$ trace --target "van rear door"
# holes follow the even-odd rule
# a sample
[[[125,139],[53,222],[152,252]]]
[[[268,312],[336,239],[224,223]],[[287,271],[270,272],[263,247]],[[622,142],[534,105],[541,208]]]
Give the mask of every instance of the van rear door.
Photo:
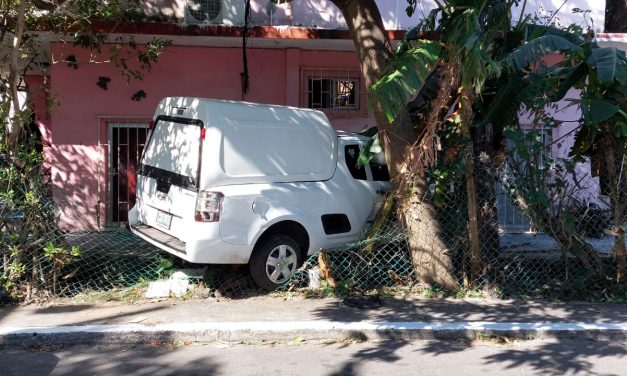
[[[200,120],[166,116],[160,116],[156,119],[155,124],[142,156],[138,171],[138,198],[142,200],[143,216],[147,224],[169,233],[184,220],[193,217],[198,186],[202,148],[202,136],[203,124]]]

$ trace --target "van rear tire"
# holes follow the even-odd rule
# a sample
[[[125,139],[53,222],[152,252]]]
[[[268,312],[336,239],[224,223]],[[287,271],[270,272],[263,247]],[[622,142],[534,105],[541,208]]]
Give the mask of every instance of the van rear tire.
[[[256,246],[249,263],[249,268],[251,277],[257,286],[267,291],[271,291],[286,283],[303,263],[303,256],[300,248],[297,243],[291,237],[284,235],[273,235]]]

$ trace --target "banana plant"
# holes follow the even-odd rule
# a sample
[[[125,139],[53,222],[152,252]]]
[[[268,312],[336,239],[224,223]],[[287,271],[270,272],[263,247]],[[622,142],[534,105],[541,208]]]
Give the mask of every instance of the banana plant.
[[[562,99],[570,89],[578,89],[582,96],[573,103],[581,107],[583,116],[572,153],[575,157],[589,155],[602,138],[608,136],[623,149],[627,135],[627,111],[625,107],[627,71],[624,53],[612,48],[601,48],[576,30],[563,30],[551,26],[531,24],[527,17],[515,26],[511,26],[511,7],[519,3],[515,0],[450,0],[436,2],[437,8],[405,37],[382,79],[370,88],[372,95],[376,97],[390,122],[409,103],[424,95],[431,81],[443,82],[452,79],[436,73],[444,66],[453,68],[446,73],[457,78],[449,93],[452,99],[445,101],[432,100],[430,106],[425,106],[423,118],[431,121],[421,125],[425,129],[442,127],[447,125],[462,126],[462,132],[469,132],[471,128],[491,124],[499,135],[507,127],[516,126],[519,111],[525,107],[546,105]],[[548,55],[561,55],[563,60],[550,65],[545,61]],[[369,148],[365,148],[361,161],[368,161]],[[426,35],[436,36],[429,42],[420,38]]]

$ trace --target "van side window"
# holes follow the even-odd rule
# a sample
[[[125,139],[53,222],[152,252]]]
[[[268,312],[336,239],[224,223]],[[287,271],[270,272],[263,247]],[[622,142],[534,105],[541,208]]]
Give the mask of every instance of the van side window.
[[[345,161],[348,168],[353,178],[360,180],[367,180],[366,170],[364,166],[358,167],[358,161],[360,150],[358,145],[347,145],[344,150],[345,154]]]
[[[380,152],[373,155],[371,160],[369,164],[372,174],[373,180],[376,181],[389,181],[390,179],[389,173],[386,162],[384,152]]]

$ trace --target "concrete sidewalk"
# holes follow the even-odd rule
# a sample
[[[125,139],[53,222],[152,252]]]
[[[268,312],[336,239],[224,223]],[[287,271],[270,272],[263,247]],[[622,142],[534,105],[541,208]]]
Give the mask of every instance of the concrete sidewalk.
[[[533,301],[468,299],[382,298],[382,307],[364,310],[345,306],[339,298],[318,299],[267,297],[255,297],[239,300],[169,300],[143,304],[103,303],[94,305],[26,306],[0,308],[0,346],[23,346],[48,344],[133,343],[153,340],[164,341],[289,341],[294,339],[385,338],[416,339],[471,339],[479,335],[497,335],[527,338],[572,337],[626,339],[627,335],[627,305],[573,302],[563,303]]]

